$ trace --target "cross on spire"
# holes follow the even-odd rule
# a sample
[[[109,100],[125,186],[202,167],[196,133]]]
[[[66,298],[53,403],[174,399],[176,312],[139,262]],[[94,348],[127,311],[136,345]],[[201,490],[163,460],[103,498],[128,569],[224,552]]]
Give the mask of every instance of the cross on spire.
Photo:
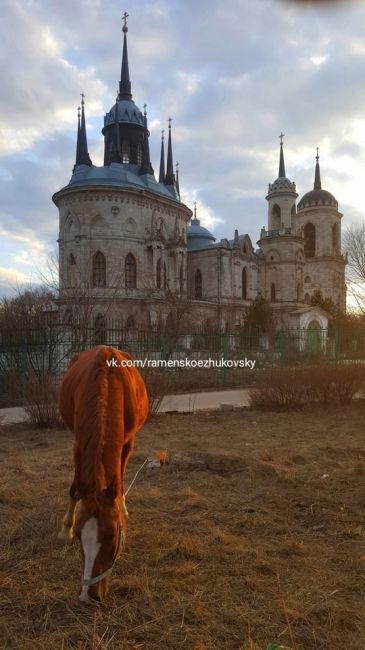
[[[280,144],[283,145],[283,137],[286,135],[281,132],[282,133],[278,136],[280,140]]]
[[[127,32],[128,31],[127,20],[128,16],[129,18],[129,14],[126,12],[123,13],[122,19],[124,22],[122,30],[123,32]]]
[[[172,119],[170,118],[168,119],[169,129],[171,128],[171,123]]]
[[[84,103],[85,94],[83,93],[81,93],[81,99],[82,97],[81,102],[83,105]]]
[[[316,157],[317,163],[319,160],[319,148],[317,145],[316,150],[317,154]]]
[[[147,115],[147,110],[146,112],[147,105],[145,102],[144,107],[144,115]]]

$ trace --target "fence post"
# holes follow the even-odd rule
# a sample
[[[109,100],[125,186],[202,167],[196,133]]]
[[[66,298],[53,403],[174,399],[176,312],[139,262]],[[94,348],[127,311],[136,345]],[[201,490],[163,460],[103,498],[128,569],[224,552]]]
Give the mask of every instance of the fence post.
[[[228,345],[227,337],[224,333],[223,336],[223,359],[225,360],[227,359]],[[225,365],[224,364],[223,373],[223,382],[224,386],[227,386],[228,380],[227,382],[228,377],[227,376],[227,369]]]

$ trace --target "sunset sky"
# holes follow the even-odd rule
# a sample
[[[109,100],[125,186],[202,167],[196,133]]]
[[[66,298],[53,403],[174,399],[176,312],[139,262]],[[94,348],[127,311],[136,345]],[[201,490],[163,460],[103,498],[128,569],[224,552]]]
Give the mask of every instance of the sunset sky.
[[[75,157],[77,108],[81,92],[85,93],[89,148],[93,164],[102,165],[103,146],[102,135],[103,116],[114,102],[119,80],[122,48],[121,15],[128,11],[128,46],[133,98],[140,108],[147,104],[153,167],[158,174],[160,133],[172,116],[174,161],[179,160],[182,200],[191,207],[196,199],[200,219],[218,237],[233,238],[235,228],[250,235],[255,245],[261,228],[267,224],[266,186],[278,176],[279,133],[283,130],[287,176],[296,182],[300,197],[313,186],[315,148],[319,146],[323,188],[334,194],[344,215],[342,228],[364,221],[365,190],[365,3],[348,0],[331,8],[279,0],[156,0],[134,0],[125,5],[112,0],[2,0],[1,40],[0,149],[0,295],[12,295],[15,288],[29,281],[38,285],[49,256],[55,252],[58,235],[58,212],[51,200],[52,194],[69,182]]]

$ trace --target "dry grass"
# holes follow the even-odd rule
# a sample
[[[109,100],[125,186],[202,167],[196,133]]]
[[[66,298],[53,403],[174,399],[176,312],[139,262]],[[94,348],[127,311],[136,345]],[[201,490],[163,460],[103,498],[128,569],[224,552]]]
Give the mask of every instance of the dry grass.
[[[130,520],[125,551],[114,570],[110,593],[102,607],[89,609],[77,601],[81,564],[77,545],[61,547],[55,541],[65,508],[67,492],[72,473],[72,436],[67,432],[35,431],[21,427],[4,428],[0,436],[1,462],[0,484],[1,530],[1,564],[0,647],[26,650],[63,649],[111,649],[266,650],[270,641],[295,650],[359,650],[365,647],[362,601],[365,552],[363,535],[365,403],[359,402],[337,409],[314,408],[296,414],[243,411],[178,416],[166,415],[154,419],[139,433],[135,454],[129,466],[127,484],[147,455],[152,456],[168,448],[170,465],[141,473],[128,497]]]

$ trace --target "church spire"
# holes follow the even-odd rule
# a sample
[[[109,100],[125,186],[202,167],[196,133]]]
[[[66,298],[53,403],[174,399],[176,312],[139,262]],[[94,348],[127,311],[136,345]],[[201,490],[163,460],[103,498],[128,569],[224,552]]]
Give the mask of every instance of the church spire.
[[[168,186],[173,186],[175,181],[173,167],[172,143],[171,138],[171,117],[168,121],[169,123],[169,129],[168,144],[167,161],[166,176],[165,174],[164,184]]]
[[[76,157],[76,161],[75,166],[83,164],[84,165],[92,166],[92,162],[89,155],[88,150],[86,128],[85,116],[84,105],[84,93],[81,94],[82,99],[81,104],[81,121],[80,118],[80,111],[78,111],[78,133],[77,138]]]
[[[142,152],[142,164],[139,172],[142,176],[142,174],[147,174],[154,175],[154,171],[152,167],[150,159],[149,140],[149,133],[147,123],[147,118],[146,103],[144,106],[144,132]]]
[[[132,100],[131,83],[129,75],[128,53],[127,44],[127,34],[128,30],[127,21],[128,14],[125,12],[122,18],[124,22],[122,30],[124,34],[123,43],[123,50],[121,72],[121,79],[119,83],[119,100]]]
[[[279,172],[278,177],[280,178],[284,178],[286,177],[285,170],[284,156],[283,149],[283,139],[284,135],[282,132],[279,137],[280,141],[280,155],[279,168]]]
[[[314,190],[320,190],[321,188],[321,177],[320,172],[319,157],[319,153],[318,155],[319,148],[317,147],[316,163],[315,172],[314,186]]]
[[[179,180],[179,163],[177,160],[176,165],[176,189],[179,196],[180,197]]]
[[[161,149],[160,162],[159,177],[159,181],[160,183],[164,183],[165,175],[165,164],[164,143],[164,128],[161,132]]]

